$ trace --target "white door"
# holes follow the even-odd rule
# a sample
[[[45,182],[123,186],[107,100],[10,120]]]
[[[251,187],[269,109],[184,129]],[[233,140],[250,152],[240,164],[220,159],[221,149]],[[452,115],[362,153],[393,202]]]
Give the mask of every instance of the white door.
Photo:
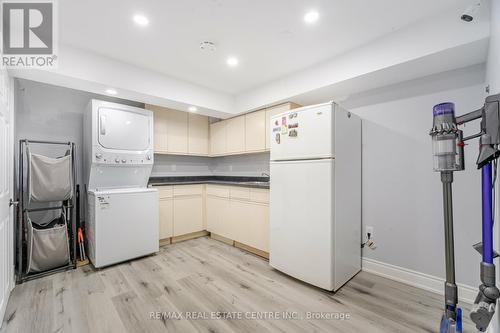
[[[130,110],[107,107],[100,107],[98,112],[99,132],[98,137],[99,142],[104,148],[122,150],[130,150],[139,151],[149,149],[150,131],[150,125],[151,117],[145,113],[141,113]]]
[[[334,237],[333,216],[333,189],[334,159],[324,159],[322,160],[313,160],[278,162],[271,162],[270,171],[270,265],[275,268],[298,279],[327,290],[334,290],[334,279],[333,272],[334,264],[333,241]]]
[[[2,322],[7,304],[10,292],[14,284],[14,252],[13,229],[13,211],[9,204],[10,200],[13,196],[13,112],[9,101],[11,101],[11,82],[3,71],[0,75],[0,323]]]
[[[328,158],[332,157],[333,149],[334,128],[333,123],[334,119],[333,114],[334,104],[329,103],[296,109],[272,117],[270,125],[271,147],[270,159],[274,161],[279,160],[290,160],[305,159]]]

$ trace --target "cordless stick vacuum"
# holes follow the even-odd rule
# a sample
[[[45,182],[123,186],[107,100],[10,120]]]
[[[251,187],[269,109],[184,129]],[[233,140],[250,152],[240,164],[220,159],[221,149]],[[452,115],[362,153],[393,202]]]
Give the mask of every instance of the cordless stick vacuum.
[[[461,310],[458,306],[458,293],[455,276],[452,193],[453,172],[464,170],[464,151],[465,141],[479,137],[479,154],[476,164],[482,172],[482,242],[473,247],[483,255],[481,266],[481,285],[473,307],[470,316],[479,331],[484,332],[487,328],[495,311],[497,300],[500,296],[500,292],[496,286],[495,267],[493,260],[496,255],[493,249],[493,209],[492,202],[494,182],[492,178],[492,163],[496,165],[496,161],[500,155],[499,147],[500,141],[500,94],[487,97],[484,106],[480,109],[455,118],[454,103],[443,103],[433,106],[433,126],[430,132],[433,144],[434,170],[441,173],[441,180],[443,188],[443,198],[445,241],[445,256],[446,270],[445,293],[445,308],[440,327],[440,333],[449,333],[462,332],[462,325]],[[481,119],[481,132],[465,138],[458,126],[477,119]]]

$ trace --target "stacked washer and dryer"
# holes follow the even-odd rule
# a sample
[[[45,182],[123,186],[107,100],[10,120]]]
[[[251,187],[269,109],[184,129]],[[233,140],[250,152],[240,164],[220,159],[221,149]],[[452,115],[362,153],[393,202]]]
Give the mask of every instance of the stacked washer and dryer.
[[[151,111],[124,105],[91,99],[85,111],[84,122],[84,178],[87,206],[86,230],[88,242],[88,255],[93,265],[98,268],[154,253],[159,250],[159,202],[157,190],[147,187],[154,161],[153,138],[153,115]]]

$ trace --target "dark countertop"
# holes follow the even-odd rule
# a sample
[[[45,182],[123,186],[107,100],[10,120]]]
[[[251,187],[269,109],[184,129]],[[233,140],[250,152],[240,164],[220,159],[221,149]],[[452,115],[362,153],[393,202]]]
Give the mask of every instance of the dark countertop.
[[[200,184],[214,184],[236,186],[256,188],[269,189],[269,177],[253,177],[231,176],[171,176],[167,177],[150,177],[148,185],[154,186],[169,185],[177,185]]]

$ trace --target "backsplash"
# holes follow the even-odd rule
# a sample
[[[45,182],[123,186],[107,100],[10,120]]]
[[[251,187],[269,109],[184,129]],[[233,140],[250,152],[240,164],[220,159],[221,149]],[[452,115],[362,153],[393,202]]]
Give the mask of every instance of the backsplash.
[[[214,158],[212,162],[213,164],[213,175],[238,176],[261,176],[263,172],[269,174],[270,164],[269,160],[270,156],[269,151],[264,153],[260,153],[228,156]]]
[[[151,177],[164,176],[191,176],[212,175],[211,158],[207,157],[173,155],[155,154],[155,159]]]
[[[261,176],[263,172],[269,174],[269,152],[262,153],[217,157],[213,158],[207,157],[185,156],[179,155],[167,155],[155,154],[155,161],[151,177],[166,176],[192,176],[207,175],[240,176]]]

